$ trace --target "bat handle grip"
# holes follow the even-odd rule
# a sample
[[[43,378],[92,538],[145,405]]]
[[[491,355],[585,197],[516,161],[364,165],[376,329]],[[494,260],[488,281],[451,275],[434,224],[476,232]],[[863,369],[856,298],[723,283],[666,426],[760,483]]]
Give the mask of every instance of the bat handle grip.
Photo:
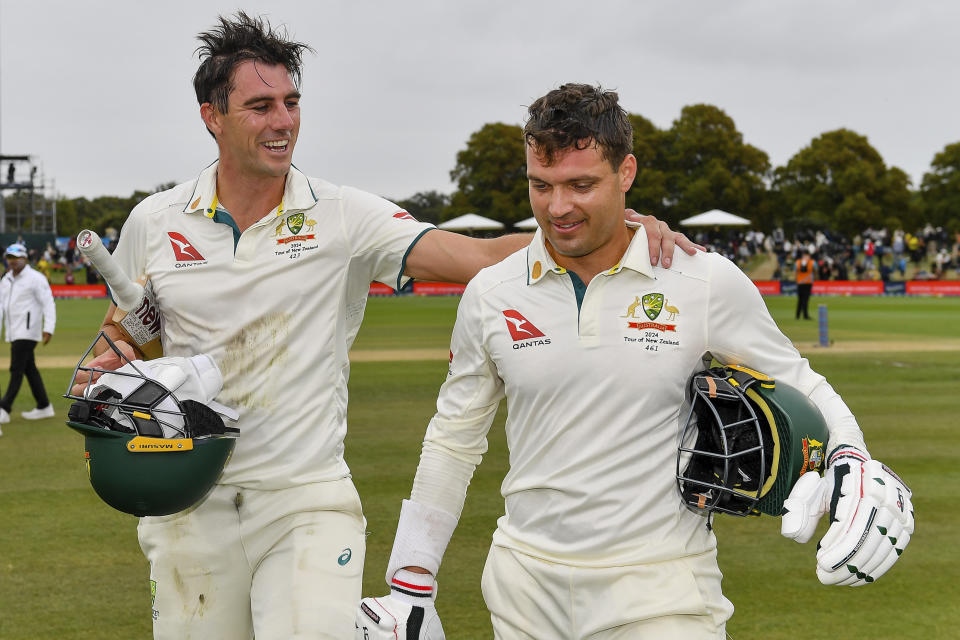
[[[96,233],[90,230],[82,230],[77,237],[77,246],[80,252],[90,260],[100,273],[110,288],[112,296],[118,308],[128,312],[133,310],[141,303],[144,293],[143,286],[131,280],[122,269],[116,259],[109,253]]]

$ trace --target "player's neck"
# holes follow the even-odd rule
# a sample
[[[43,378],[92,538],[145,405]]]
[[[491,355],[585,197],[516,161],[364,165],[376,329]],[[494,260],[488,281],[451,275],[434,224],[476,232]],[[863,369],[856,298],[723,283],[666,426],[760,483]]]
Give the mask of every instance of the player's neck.
[[[221,206],[228,211],[239,229],[242,232],[261,219],[280,204],[284,190],[286,176],[252,176],[246,173],[231,170],[231,167],[222,164],[218,167],[217,184],[217,199]]]
[[[597,275],[612,268],[620,262],[626,252],[635,233],[634,229],[625,226],[622,233],[619,232],[604,245],[583,256],[566,256],[559,254],[549,242],[545,243],[547,250],[558,266],[573,272],[587,285]]]

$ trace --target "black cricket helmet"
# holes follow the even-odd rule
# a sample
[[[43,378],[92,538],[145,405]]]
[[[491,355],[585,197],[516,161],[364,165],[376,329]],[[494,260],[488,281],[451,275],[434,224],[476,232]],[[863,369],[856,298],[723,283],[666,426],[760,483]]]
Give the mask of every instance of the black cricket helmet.
[[[689,412],[683,426],[677,461],[677,481],[682,500],[687,507],[704,515],[717,512],[741,516],[765,514],[779,516],[784,502],[799,477],[805,472],[817,472],[822,474],[829,431],[820,412],[804,394],[791,386],[743,366],[728,365],[709,369],[693,374],[688,387]]]
[[[144,374],[149,368],[147,363],[128,360],[102,331],[94,343],[103,338],[125,364],[120,369],[110,371],[81,365],[93,349],[93,344],[77,366],[66,397],[75,400],[69,409],[67,425],[84,436],[85,459],[91,485],[102,500],[115,509],[138,516],[159,516],[179,512],[196,504],[211,490],[233,451],[238,430],[225,425],[219,413],[205,403],[190,399],[179,399],[160,379]],[[80,371],[104,374],[98,381],[88,382],[81,396],[70,394]],[[226,414],[234,413],[224,407]]]

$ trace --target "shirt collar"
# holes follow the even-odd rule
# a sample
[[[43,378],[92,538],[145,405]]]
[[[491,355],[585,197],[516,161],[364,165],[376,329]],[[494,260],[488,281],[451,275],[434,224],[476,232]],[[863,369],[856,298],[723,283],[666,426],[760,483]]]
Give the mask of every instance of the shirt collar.
[[[24,267],[19,274],[15,274],[12,269],[7,270],[7,275],[9,275],[11,279],[18,279],[20,278],[29,271],[33,271],[33,270],[28,262]]]
[[[639,223],[627,222],[627,226],[636,230],[626,251],[618,264],[605,271],[601,275],[613,275],[626,268],[655,280],[654,270],[650,263],[649,250],[645,230]],[[527,250],[528,286],[543,280],[549,273],[560,275],[568,271],[557,264],[550,255],[546,248],[542,230],[538,228]]]
[[[291,164],[285,184],[283,197],[276,211],[277,217],[291,212],[309,209],[318,201],[306,176]],[[212,218],[218,205],[216,187],[217,169],[220,161],[215,161],[199,174],[194,191],[184,209],[184,213],[201,213]]]

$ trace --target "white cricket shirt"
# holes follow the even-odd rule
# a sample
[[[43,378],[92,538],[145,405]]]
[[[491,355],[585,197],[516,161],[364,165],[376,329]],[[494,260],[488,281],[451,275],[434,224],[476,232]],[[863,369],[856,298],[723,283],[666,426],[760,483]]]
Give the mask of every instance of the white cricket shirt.
[[[639,228],[619,265],[597,276],[585,287],[550,258],[539,230],[530,247],[483,271],[466,287],[453,333],[450,373],[439,394],[437,413],[429,424],[411,500],[458,515],[470,475],[486,449],[486,436],[502,396],[509,403],[506,430],[510,467],[502,485],[506,514],[499,519],[493,543],[552,561],[589,566],[606,566],[647,562],[704,552],[716,544],[703,519],[682,506],[675,479],[681,413],[690,376],[703,368],[707,352],[723,363],[742,363],[802,390],[820,407],[831,430],[830,445],[842,442],[863,447],[862,435],[852,414],[823,377],[815,373],[773,322],[755,285],[732,263],[718,254],[686,255],[678,251],[671,269],[650,266],[645,232]]]
[[[198,179],[148,197],[130,213],[114,255],[130,277],[149,276],[163,317],[162,337],[165,356],[212,355],[224,375],[224,388],[216,400],[240,411],[240,438],[219,482],[261,489],[281,489],[305,483],[339,479],[350,474],[343,457],[347,409],[348,353],[362,321],[370,283],[375,280],[398,288],[405,280],[402,275],[405,257],[419,237],[433,226],[416,221],[397,205],[369,193],[307,177],[291,166],[281,205],[241,234],[227,213],[216,206],[216,162],[201,173]]]

